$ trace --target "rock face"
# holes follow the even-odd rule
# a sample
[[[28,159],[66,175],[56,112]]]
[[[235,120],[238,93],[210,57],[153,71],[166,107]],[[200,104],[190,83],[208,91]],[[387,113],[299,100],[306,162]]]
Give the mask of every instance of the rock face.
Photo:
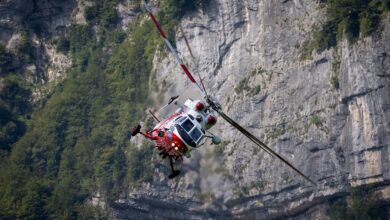
[[[55,0],[57,1],[38,0],[28,1],[18,0],[14,1],[6,0],[0,3],[1,21],[0,19],[1,36],[0,40],[3,42],[8,42],[14,33],[18,33],[22,30],[30,31],[36,34],[43,34],[43,35],[52,33],[60,28],[63,28],[67,25],[69,25],[71,20],[69,18],[75,7],[76,2],[71,0],[63,1]]]
[[[53,1],[43,0],[24,1],[20,0],[11,1],[7,0],[0,2],[0,43],[6,46],[7,49],[17,54],[22,41],[27,41],[29,46],[29,60],[21,60],[17,57],[15,57],[13,66],[8,71],[20,74],[30,82],[36,84],[40,84],[53,81],[57,81],[65,77],[65,71],[70,65],[69,59],[56,51],[48,41],[51,36],[61,33],[72,22],[71,17],[73,13],[77,13],[78,8],[76,2],[72,0],[63,1],[57,0]]]
[[[191,69],[198,69],[210,93],[215,95],[229,115],[268,144],[272,148],[317,182],[319,186],[313,186],[281,162],[258,149],[249,141],[221,119],[213,132],[221,135],[224,141],[221,148],[207,143],[181,167],[185,174],[175,180],[169,180],[165,177],[166,169],[156,157],[154,182],[131,190],[127,198],[119,201],[112,207],[114,215],[117,219],[150,218],[175,218],[192,219],[215,218],[244,218],[255,219],[280,218],[303,219],[326,218],[330,200],[348,195],[350,187],[374,183],[378,185],[378,192],[386,192],[389,179],[390,111],[389,81],[390,77],[390,23],[388,18],[384,21],[381,33],[360,40],[354,45],[345,40],[339,43],[337,47],[318,54],[313,53],[311,59],[302,61],[299,57],[301,45],[310,38],[314,25],[319,25],[324,18],[324,10],[317,1],[303,0],[272,1],[252,0],[235,1],[213,0],[202,10],[185,18],[182,23],[195,55],[199,60],[191,65]],[[169,55],[155,63],[157,81],[168,82],[167,97],[173,94],[181,94],[190,87],[185,76],[180,73],[173,57]],[[190,58],[182,35],[178,33],[176,45],[183,58]],[[388,199],[388,193],[381,193],[383,197]]]
[[[297,219],[307,219],[326,218],[330,200],[348,195],[351,186],[374,184],[379,197],[390,203],[390,161],[390,17],[385,18],[381,32],[352,44],[345,40],[339,43],[337,47],[318,54],[313,53],[311,59],[300,60],[300,50],[304,42],[310,38],[314,26],[319,25],[324,18],[324,10],[317,1],[300,0],[267,1],[263,0],[214,0],[202,9],[185,17],[181,23],[197,60],[192,62],[183,37],[179,32],[175,43],[178,50],[194,72],[198,71],[205,82],[210,94],[214,94],[222,105],[225,112],[318,183],[315,187],[282,163],[256,147],[220,118],[212,132],[221,136],[224,141],[220,146],[213,146],[208,141],[182,165],[182,176],[170,181],[166,176],[168,170],[159,157],[154,158],[154,182],[129,189],[130,193],[110,206],[114,218],[121,219],[166,219],[170,218],[191,219],[237,218],[260,219],[284,218]],[[45,42],[45,36],[59,32],[71,23],[85,23],[82,13],[83,1],[87,6],[91,1],[1,0],[0,5],[0,42],[13,52],[22,39],[21,33],[27,30],[36,54],[41,54],[35,63],[22,66],[16,62],[14,67],[33,83],[55,81],[64,77],[64,71],[70,64],[69,60]],[[166,91],[166,99],[173,95],[181,94],[181,102],[186,97],[201,98],[181,73],[172,55],[160,56],[156,53],[154,78],[161,86],[160,91]],[[127,11],[133,4],[125,2],[117,6],[124,30],[139,11]],[[47,66],[48,60],[54,66]]]

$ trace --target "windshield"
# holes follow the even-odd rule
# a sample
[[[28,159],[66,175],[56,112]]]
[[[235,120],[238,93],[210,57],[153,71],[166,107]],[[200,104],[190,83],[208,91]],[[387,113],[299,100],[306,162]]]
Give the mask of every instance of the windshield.
[[[192,139],[196,142],[198,142],[198,141],[202,135],[202,134],[198,128],[194,128],[191,132],[190,135]]]
[[[194,126],[194,124],[188,119],[184,121],[181,125],[188,133]]]
[[[178,132],[181,137],[186,143],[192,147],[196,147],[196,144],[190,136],[183,128],[183,127],[178,124],[175,125],[175,126]]]

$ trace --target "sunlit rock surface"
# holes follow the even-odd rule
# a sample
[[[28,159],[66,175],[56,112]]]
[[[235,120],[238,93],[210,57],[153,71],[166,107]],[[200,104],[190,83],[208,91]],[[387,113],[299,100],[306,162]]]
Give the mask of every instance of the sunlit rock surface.
[[[390,177],[389,151],[390,139],[390,17],[385,18],[381,32],[360,40],[352,45],[344,39],[337,47],[318,54],[313,53],[311,59],[300,60],[300,51],[304,42],[310,39],[314,26],[320,26],[326,15],[318,1],[301,0],[266,1],[260,0],[214,0],[201,10],[185,16],[181,24],[196,57],[195,62],[191,59],[181,32],[177,33],[176,42],[177,49],[197,78],[197,71],[204,81],[209,93],[215,95],[222,105],[225,112],[318,183],[314,187],[281,162],[259,149],[220,118],[212,132],[221,136],[223,141],[220,147],[212,146],[209,141],[181,165],[182,175],[174,180],[167,180],[167,163],[159,158],[153,158],[154,175],[153,182],[130,188],[127,195],[110,205],[100,200],[105,195],[99,195],[92,199],[92,204],[99,205],[112,211],[112,217],[119,219],[162,219],[166,218],[193,219],[229,219],[233,218],[264,219],[276,218],[305,219],[326,219],[330,200],[348,195],[351,186],[374,184],[378,198],[390,203],[390,189],[388,185]],[[19,43],[23,32],[27,30],[35,49],[40,55],[37,63],[25,65],[18,63],[12,64],[32,83],[59,81],[65,77],[65,71],[70,65],[70,61],[44,40],[47,35],[59,33],[72,23],[84,24],[83,7],[94,3],[87,1],[4,0],[0,2],[0,40],[9,50],[14,51]],[[156,51],[152,84],[159,85],[152,95],[165,94],[165,99],[180,93],[182,104],[186,97],[200,98],[171,55],[166,56]],[[122,28],[126,28],[140,11],[125,1],[117,6]],[[37,91],[35,97],[44,96],[43,91]]]
[[[194,72],[199,72],[211,94],[215,95],[229,115],[318,183],[316,188],[285,165],[258,148],[221,119],[212,132],[220,135],[224,141],[219,149],[207,142],[196,154],[181,167],[185,173],[176,180],[169,180],[164,176],[168,171],[156,157],[155,174],[153,183],[131,189],[128,198],[119,201],[113,206],[114,216],[119,219],[146,218],[175,218],[192,219],[215,218],[280,218],[303,219],[326,218],[330,200],[348,195],[351,186],[374,183],[378,183],[378,193],[388,200],[387,184],[389,179],[390,107],[389,81],[390,77],[390,30],[389,19],[385,20],[382,34],[362,39],[352,45],[345,40],[339,43],[337,48],[327,50],[319,54],[312,53],[312,59],[304,60],[299,59],[301,46],[312,34],[314,25],[318,26],[325,17],[323,8],[315,1],[258,1],[254,0],[236,1],[214,0],[199,12],[187,15],[181,24],[197,59],[193,62],[187,49],[182,34],[178,32],[176,42],[178,50]],[[182,73],[170,54],[167,58],[155,60],[156,80],[161,84],[161,91],[168,91],[166,98],[186,91],[193,96],[197,92]]]

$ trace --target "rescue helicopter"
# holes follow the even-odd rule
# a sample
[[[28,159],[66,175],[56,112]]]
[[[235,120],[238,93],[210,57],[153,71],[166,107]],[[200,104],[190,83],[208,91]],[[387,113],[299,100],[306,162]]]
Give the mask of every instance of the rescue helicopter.
[[[131,131],[131,135],[134,136],[139,134],[154,142],[159,154],[163,159],[167,158],[169,162],[171,172],[167,177],[171,179],[179,175],[180,171],[175,169],[174,166],[182,161],[184,157],[191,158],[191,152],[204,144],[204,138],[210,138],[213,144],[221,144],[221,139],[207,130],[216,125],[217,121],[216,114],[217,114],[244,135],[256,145],[270,155],[279,159],[309,182],[315,185],[317,184],[299,170],[288,161],[265,144],[223,112],[222,107],[212,96],[208,94],[202,80],[199,75],[200,83],[195,79],[168,39],[166,34],[145,0],[143,4],[153,23],[168,48],[175,58],[178,64],[191,83],[200,91],[202,98],[197,100],[193,100],[189,99],[185,101],[183,106],[181,106],[167,118],[162,120],[158,119],[153,111],[149,110],[150,115],[155,119],[157,123],[154,128],[145,132],[141,132],[141,127],[138,123]],[[174,96],[160,110],[173,103],[177,100],[179,96]],[[193,55],[186,38],[185,37],[186,44],[192,57]]]

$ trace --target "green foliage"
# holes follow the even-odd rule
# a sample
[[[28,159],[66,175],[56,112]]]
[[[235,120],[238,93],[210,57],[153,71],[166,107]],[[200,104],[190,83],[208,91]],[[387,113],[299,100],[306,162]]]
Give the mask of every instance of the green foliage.
[[[380,203],[375,197],[372,192],[372,190],[368,187],[356,187],[351,189],[351,203],[347,210],[348,218],[351,219],[361,220],[366,219],[387,219],[387,210],[382,207]]]
[[[68,71],[66,79],[56,87],[53,93],[42,108],[32,113],[31,120],[26,119],[31,112],[29,101],[31,88],[21,80],[12,75],[5,80],[5,90],[2,90],[0,106],[2,129],[0,135],[1,147],[9,151],[12,144],[12,151],[0,160],[0,216],[10,219],[86,219],[107,217],[98,208],[86,205],[86,201],[99,191],[106,202],[112,202],[125,193],[128,186],[152,180],[153,174],[151,163],[153,148],[147,144],[138,149],[129,145],[131,127],[144,116],[143,108],[151,103],[148,97],[148,85],[154,53],[161,41],[151,22],[141,22],[142,16],[129,29],[129,38],[125,42],[126,34],[115,28],[117,15],[114,6],[119,2],[102,0],[96,3],[97,8],[86,12],[88,21],[99,27],[94,28],[90,25],[72,25],[58,42],[57,46],[59,50],[69,54],[73,60],[73,65]],[[158,16],[181,18],[177,12],[168,12],[163,9]],[[30,42],[26,34],[22,39],[20,48],[31,47]],[[19,133],[19,122],[28,128]],[[0,50],[0,56],[4,56],[6,52],[3,46]],[[175,29],[171,22],[170,30]]]
[[[328,214],[331,219],[334,220],[346,220],[347,218],[347,211],[346,213],[347,204],[345,200],[337,200],[339,201],[335,201],[330,204],[330,209],[328,210]]]
[[[21,206],[18,211],[17,218],[24,219],[42,219],[47,218],[44,208],[45,200],[48,198],[50,191],[47,185],[46,185],[38,178],[32,177],[28,183],[24,186],[25,194],[21,202]]]
[[[78,53],[81,54],[85,49],[93,44],[93,35],[91,29],[86,25],[81,25],[75,24],[69,27],[69,39],[70,49],[74,54]]]
[[[187,14],[195,11],[204,6],[208,4],[209,0],[163,0],[159,2],[162,10],[156,15],[163,27],[172,43],[173,41],[175,34],[175,29],[179,22],[179,20]]]
[[[117,23],[119,19],[118,14],[115,8],[119,1],[117,0],[112,1],[110,0],[99,0],[95,2],[95,5],[86,8],[84,12],[86,20],[91,24],[97,24],[101,25],[105,27],[111,27],[117,24]]]
[[[10,157],[12,173],[2,179],[0,185],[0,194],[5,196],[4,200],[12,200],[13,208],[10,202],[0,204],[0,211],[11,218],[61,218],[72,219],[91,214],[83,211],[85,201],[97,191],[104,194],[106,201],[113,201],[124,192],[127,184],[150,180],[153,172],[150,167],[152,148],[143,148],[139,150],[130,150],[129,155],[125,154],[124,148],[128,146],[131,125],[142,117],[144,106],[148,101],[148,80],[152,65],[152,59],[158,37],[157,34],[148,34],[154,30],[148,22],[143,25],[136,24],[132,29],[130,41],[123,41],[123,34],[117,31],[105,32],[100,42],[96,40],[87,26],[71,25],[68,36],[71,53],[75,60],[75,66],[69,70],[67,79],[58,86],[44,107],[33,114],[31,125],[26,133],[15,145]],[[30,96],[24,95],[19,97],[19,93],[26,92],[15,85],[10,83],[9,92],[1,94],[3,100],[12,100],[13,106],[4,106],[10,114],[1,114],[2,124],[12,120],[13,111],[20,115],[22,110],[27,109],[22,102]],[[23,180],[19,180],[19,185],[28,187],[28,190],[16,190],[9,178],[19,177],[23,172]],[[45,190],[45,194],[38,193],[40,188],[29,187],[35,181],[33,177],[39,177]],[[112,55],[106,52],[106,46],[111,47]],[[2,119],[7,115],[12,118]]]
[[[12,61],[12,54],[11,54],[7,51],[5,46],[2,44],[0,44],[0,76],[2,76],[6,75],[9,65]]]
[[[322,51],[326,49],[328,49],[336,45],[337,43],[337,27],[335,23],[331,21],[326,21],[326,23],[321,27],[323,28],[319,31],[315,31],[313,34],[313,39],[309,41],[305,41],[302,45],[300,52],[300,60],[304,60],[311,59],[312,57],[312,52],[315,50]]]
[[[235,88],[235,92],[238,94],[240,94],[246,92],[247,95],[252,96],[257,95],[261,90],[261,86],[259,85],[254,86],[256,87],[252,87],[249,85],[251,77],[257,75],[255,74],[260,74],[265,72],[266,71],[261,68],[260,68],[252,71],[250,75],[242,79]]]
[[[68,53],[68,52],[70,49],[70,41],[64,37],[62,37],[58,40],[57,45],[57,50],[64,53]]]
[[[332,63],[332,67],[333,75],[330,80],[332,87],[337,90],[338,89],[340,88],[339,76],[340,74],[340,65],[341,63],[339,55],[338,56],[336,52],[334,58],[334,59]]]
[[[26,63],[28,63],[32,61],[33,57],[33,49],[34,49],[30,41],[28,32],[24,31],[26,32],[22,32],[19,44],[17,46],[17,55],[19,59]]]
[[[86,19],[89,23],[90,22],[96,21],[94,20],[98,18],[98,15],[99,13],[97,5],[93,5],[95,6],[92,6],[85,8],[84,15]]]
[[[119,44],[123,42],[126,38],[126,33],[124,32],[120,29],[115,29],[117,30],[114,30],[110,36],[110,37],[109,41],[113,42],[117,44]]]
[[[163,10],[165,16],[169,17],[171,19],[180,20],[184,15],[188,13],[196,10],[200,7],[206,5],[208,1],[202,0],[163,0],[160,4]]]
[[[110,148],[101,150],[98,161],[96,168],[96,176],[98,180],[100,190],[107,196],[108,201],[113,201],[119,196],[121,189],[123,192],[122,186],[126,173],[127,164],[126,163],[126,156],[123,151],[119,148],[115,149]]]
[[[240,197],[243,196],[249,196],[251,190],[256,190],[260,192],[264,190],[267,183],[264,181],[254,181],[256,182],[251,182],[251,183],[240,187],[235,193],[236,195]]]
[[[78,213],[78,214],[77,218],[83,220],[99,219],[100,220],[106,219],[110,219],[106,213],[99,207],[87,204],[84,204],[77,207]]]
[[[26,128],[24,121],[27,114],[31,112],[31,107],[29,103],[29,99],[31,95],[31,93],[28,88],[28,84],[24,82],[22,78],[12,74],[10,74],[3,79],[3,87],[0,96],[0,150],[11,151],[11,145],[17,141],[25,132]]]
[[[268,133],[268,137],[272,139],[275,139],[284,134],[285,134],[286,131],[285,128],[281,127],[275,127],[275,129],[274,127],[270,133]]]
[[[131,182],[135,184],[142,182],[149,182],[152,180],[153,174],[153,170],[151,166],[151,160],[153,153],[153,147],[151,146],[145,145],[139,149],[137,149],[131,148],[129,155],[129,159],[128,180]]]
[[[383,0],[382,4],[381,9],[382,10],[386,12],[389,12],[390,10],[390,0]]]
[[[336,46],[338,40],[340,40],[344,36],[351,42],[356,41],[360,35],[364,37],[370,35],[376,31],[380,27],[381,16],[389,11],[389,1],[373,0],[328,0],[323,1],[327,7],[327,18],[320,30],[313,33],[313,39],[304,43],[301,48],[301,54],[300,56],[301,60],[310,59],[313,50],[322,51],[330,48]]]
[[[300,53],[299,57],[301,61],[309,59],[313,58],[312,57],[312,53],[314,49],[315,51],[316,45],[315,47],[314,41],[305,41],[302,45],[301,50],[300,48]]]
[[[366,13],[360,18],[360,24],[359,28],[363,36],[368,36],[374,32],[378,29],[380,19],[378,14]]]
[[[332,85],[334,89],[339,89],[340,88],[340,84],[339,80],[337,76],[332,76],[331,81],[331,85]]]
[[[261,86],[259,85],[254,86],[256,87],[251,88],[249,92],[249,96],[253,96],[258,94],[258,92],[259,94],[261,90]]]
[[[249,77],[246,77],[244,78],[239,82],[235,88],[235,92],[239,94],[240,94],[244,91],[249,91],[251,89],[249,85]]]
[[[31,46],[30,41],[28,35],[28,33],[27,32],[23,32],[21,36],[21,37],[18,47],[19,53],[28,53],[32,52],[30,50]]]
[[[377,199],[373,192],[371,187],[367,186],[360,186],[351,188],[350,200],[345,200],[341,199],[331,202],[329,211],[328,212],[329,216],[334,220],[382,220],[388,219],[387,212],[387,208]]]
[[[200,201],[205,202],[211,202],[215,200],[216,198],[214,193],[212,192],[207,192],[203,193],[198,194],[198,196],[197,196]]]
[[[317,127],[322,126],[323,122],[323,121],[319,116],[315,115],[313,115],[310,120],[310,124],[315,125]]]

